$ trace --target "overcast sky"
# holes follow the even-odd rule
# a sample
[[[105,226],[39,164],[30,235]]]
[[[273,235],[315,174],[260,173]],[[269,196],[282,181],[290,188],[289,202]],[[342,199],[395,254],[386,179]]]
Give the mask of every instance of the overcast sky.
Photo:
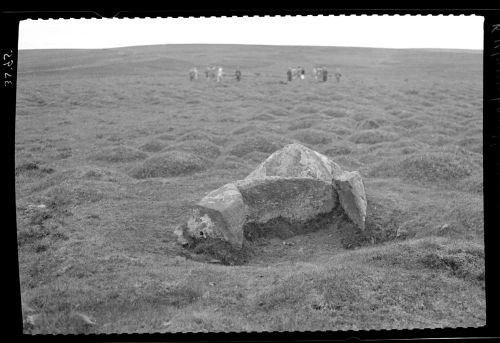
[[[141,45],[170,44],[242,44],[336,46],[405,48],[483,49],[483,17],[477,16],[311,16],[294,17],[251,17],[139,19],[81,19],[59,20],[25,20],[20,23],[19,42],[19,49],[90,48],[106,48]]]

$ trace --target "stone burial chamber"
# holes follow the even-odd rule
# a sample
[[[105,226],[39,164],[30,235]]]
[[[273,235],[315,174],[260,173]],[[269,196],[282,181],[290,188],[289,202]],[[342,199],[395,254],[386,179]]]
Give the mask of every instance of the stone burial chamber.
[[[186,222],[176,227],[174,231],[180,244],[187,245],[208,239],[215,239],[227,242],[234,248],[241,249],[247,232],[253,230],[261,231],[270,230],[277,225],[284,225],[292,227],[298,232],[323,219],[338,220],[343,213],[361,230],[365,230],[365,223],[367,204],[363,181],[358,171],[345,171],[328,157],[297,143],[292,143],[273,153],[244,179],[235,181],[210,192],[194,206]]]

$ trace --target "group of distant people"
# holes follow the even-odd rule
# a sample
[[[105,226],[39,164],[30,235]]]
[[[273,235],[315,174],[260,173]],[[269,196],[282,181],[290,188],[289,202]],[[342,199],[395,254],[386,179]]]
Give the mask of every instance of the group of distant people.
[[[221,82],[224,75],[223,67],[208,66],[205,70],[205,78],[208,80],[216,80],[216,82]],[[305,77],[305,68],[300,66],[294,68],[290,67],[287,71],[287,78],[288,82],[298,78],[304,81]],[[316,81],[322,82],[326,82],[328,79],[328,71],[326,67],[322,66],[323,67],[313,67],[313,74]],[[189,77],[190,81],[198,80],[199,76],[198,68],[194,67],[189,70]],[[235,71],[234,76],[236,81],[241,81],[242,74],[239,66]],[[342,75],[338,68],[334,74],[337,84],[339,82]]]
[[[300,66],[295,68],[290,67],[287,71],[287,79],[289,83],[294,79],[300,78],[298,79],[305,80],[305,68]],[[312,72],[314,77],[316,81],[322,82],[326,82],[328,79],[328,71],[326,67],[323,66],[319,67],[314,67]],[[341,74],[338,68],[334,74],[335,80],[336,78],[337,83],[340,82]]]
[[[205,69],[205,78],[208,80],[216,80],[216,82],[221,82],[224,75],[224,72],[222,67],[209,66]],[[189,70],[189,77],[190,81],[198,80],[199,76],[198,68],[194,67]],[[236,80],[236,81],[240,81],[241,79],[242,74],[239,68],[237,68],[234,75]]]

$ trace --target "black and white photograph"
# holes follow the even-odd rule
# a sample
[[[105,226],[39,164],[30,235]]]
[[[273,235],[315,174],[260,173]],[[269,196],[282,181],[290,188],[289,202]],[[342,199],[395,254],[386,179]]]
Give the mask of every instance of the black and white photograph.
[[[21,20],[19,27],[15,130],[15,196],[19,277],[24,334],[99,334],[128,333],[341,331],[458,328],[477,328],[486,326],[483,174],[483,16],[302,15],[296,16]]]

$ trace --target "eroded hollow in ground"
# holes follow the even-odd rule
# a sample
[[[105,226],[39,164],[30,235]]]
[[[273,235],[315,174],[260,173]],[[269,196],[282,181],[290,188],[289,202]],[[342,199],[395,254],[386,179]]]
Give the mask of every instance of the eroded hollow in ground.
[[[244,243],[242,249],[236,249],[227,242],[217,239],[200,237],[191,241],[183,250],[182,256],[203,262],[230,265],[265,265],[287,261],[306,261],[321,254],[323,251],[327,254],[344,251],[373,243],[374,232],[370,230],[361,231],[350,221],[344,213],[339,213],[337,209],[332,212],[320,215],[306,222],[297,223],[281,217],[275,218],[265,223],[247,223],[244,227]]]

